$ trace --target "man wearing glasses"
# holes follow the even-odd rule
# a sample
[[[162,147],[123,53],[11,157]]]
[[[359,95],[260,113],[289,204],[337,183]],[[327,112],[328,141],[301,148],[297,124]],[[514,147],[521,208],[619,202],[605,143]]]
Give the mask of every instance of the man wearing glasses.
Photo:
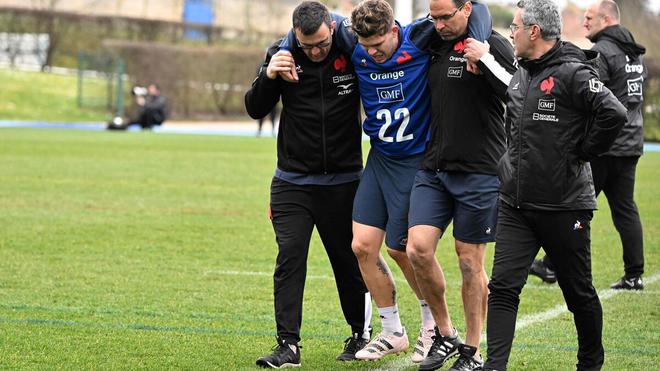
[[[344,350],[338,357],[339,361],[355,359],[355,353],[370,340],[371,299],[360,273],[356,258],[351,249],[351,217],[352,205],[362,169],[360,111],[356,77],[353,66],[346,55],[337,48],[333,32],[335,26],[326,7],[318,2],[303,2],[293,12],[293,28],[298,42],[288,52],[278,51],[279,40],[269,50],[260,72],[245,97],[246,110],[254,119],[266,116],[281,97],[283,103],[277,145],[277,168],[271,184],[270,214],[278,246],[278,252],[274,276],[275,319],[277,326],[277,344],[272,354],[257,359],[257,365],[267,368],[275,368],[300,366],[300,331],[307,258],[312,230],[316,227],[330,260],[333,270],[343,312],[353,334],[345,342]],[[285,82],[277,73],[297,70],[298,83]]]
[[[500,184],[497,178],[497,163],[505,149],[504,116],[505,91],[515,70],[513,49],[506,38],[494,31],[484,43],[468,37],[468,20],[474,5],[467,0],[431,0],[430,9],[437,36],[431,48],[432,54],[429,72],[432,114],[431,121],[431,136],[426,148],[421,168],[416,174],[410,201],[408,254],[423,296],[430,307],[437,325],[433,344],[425,360],[421,362],[420,370],[434,370],[441,367],[450,356],[460,355],[449,370],[456,371],[480,370],[483,362],[479,349],[480,339],[486,316],[488,278],[484,268],[486,243],[495,241],[498,193]],[[435,256],[438,243],[449,223],[453,223],[453,234],[462,277],[462,295],[466,326],[465,344],[461,344],[451,321],[444,294],[446,285],[442,269]]]
[[[606,154],[590,162],[593,173],[596,195],[603,191],[610,207],[613,222],[619,234],[623,249],[624,276],[610,286],[611,289],[643,290],[644,286],[642,276],[644,270],[643,237],[642,226],[634,196],[636,165],[643,152],[643,87],[648,71],[644,64],[645,48],[637,43],[629,30],[620,24],[620,15],[618,5],[612,0],[601,0],[591,5],[585,12],[583,25],[587,32],[587,37],[595,44],[592,49],[600,53],[599,75],[602,81],[628,109],[628,120],[615,142]],[[545,257],[532,263],[530,273],[541,277],[544,281],[553,283],[554,266],[549,258]]]
[[[407,242],[409,198],[415,173],[420,165],[427,140],[430,121],[430,101],[427,76],[429,59],[428,47],[436,35],[431,19],[418,20],[404,27],[394,20],[393,10],[385,0],[368,0],[360,3],[353,11],[350,22],[340,20],[337,38],[355,66],[358,77],[360,93],[366,116],[362,128],[370,138],[371,148],[356,196],[353,211],[353,250],[358,258],[362,274],[377,306],[382,325],[382,332],[356,354],[356,358],[373,360],[408,350],[408,337],[399,317],[394,280],[387,264],[379,252],[384,241],[390,255],[399,266],[420,303],[421,329],[411,359],[421,363],[430,348],[435,324],[431,313],[419,290],[413,271],[405,251]],[[480,3],[470,24],[470,32],[483,41],[492,29],[487,7]],[[289,44],[294,44],[291,31],[288,38]]]
[[[562,18],[554,0],[524,0],[518,2],[511,30],[515,54],[519,60],[519,68],[511,80],[506,97],[507,108],[506,119],[507,149],[498,166],[498,174],[501,181],[498,227],[488,303],[487,354],[484,370],[506,370],[514,336],[519,297],[526,280],[529,268],[541,245],[556,266],[557,278],[568,308],[573,314],[578,340],[577,370],[599,370],[605,361],[602,341],[602,307],[592,282],[590,248],[590,224],[596,204],[590,161],[608,150],[626,121],[626,109],[600,80],[596,69],[597,53],[583,50],[560,40]]]

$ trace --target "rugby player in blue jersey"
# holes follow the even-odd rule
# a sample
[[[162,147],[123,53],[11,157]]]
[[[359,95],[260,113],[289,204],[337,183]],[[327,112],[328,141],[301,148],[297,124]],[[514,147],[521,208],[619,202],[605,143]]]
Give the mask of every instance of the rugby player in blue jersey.
[[[358,85],[366,117],[363,123],[363,130],[370,138],[371,148],[353,207],[353,249],[358,259],[363,277],[377,305],[382,324],[382,332],[355,355],[359,359],[379,359],[388,354],[406,351],[409,344],[406,332],[400,321],[396,300],[396,290],[392,274],[379,251],[384,239],[390,256],[396,261],[419,300],[422,320],[420,334],[411,358],[415,362],[421,362],[432,345],[435,324],[431,313],[419,290],[412,267],[405,251],[407,242],[409,197],[416,171],[420,168],[429,134],[431,108],[427,74],[430,56],[427,51],[437,36],[433,21],[428,18],[416,21],[404,27],[394,20],[393,10],[385,0],[368,0],[360,3],[352,13],[351,21],[335,16],[337,22],[336,37],[351,59],[358,77]],[[470,33],[475,39],[484,40],[491,34],[491,22],[487,7],[482,4],[474,4]],[[293,44],[295,35],[291,32],[281,47]],[[291,78],[296,79],[293,70]]]

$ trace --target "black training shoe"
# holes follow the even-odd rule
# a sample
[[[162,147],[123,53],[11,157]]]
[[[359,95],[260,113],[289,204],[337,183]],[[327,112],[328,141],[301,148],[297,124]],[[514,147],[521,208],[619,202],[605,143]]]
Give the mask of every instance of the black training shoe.
[[[540,278],[547,283],[555,283],[557,280],[555,272],[547,267],[542,260],[534,260],[530,268],[529,273],[536,276]]]
[[[477,349],[475,347],[463,344],[459,344],[459,357],[456,361],[448,371],[479,371],[483,370],[483,360],[480,361],[474,358]]]
[[[366,346],[369,340],[361,337],[361,334],[355,332],[351,337],[347,338],[344,342],[344,348],[342,353],[338,355],[336,359],[339,361],[351,361],[356,360],[355,354],[360,350]]]
[[[435,370],[443,366],[448,359],[458,354],[458,348],[462,341],[459,336],[457,331],[454,329],[456,334],[451,337],[441,335],[437,327],[435,329],[435,334],[433,337],[433,342],[427,356],[420,364],[419,371]]]
[[[623,277],[618,281],[612,284],[609,288],[616,290],[643,290],[644,286],[642,278],[638,276],[639,277],[635,277],[629,278]]]
[[[255,364],[263,368],[276,368],[299,367],[301,366],[300,359],[300,349],[301,347],[296,344],[288,343],[284,340],[277,337],[278,344],[273,349],[272,354],[258,358]]]

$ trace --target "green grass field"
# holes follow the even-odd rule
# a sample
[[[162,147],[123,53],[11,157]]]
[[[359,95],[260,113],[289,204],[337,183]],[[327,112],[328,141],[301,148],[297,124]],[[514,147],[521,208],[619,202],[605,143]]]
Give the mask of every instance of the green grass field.
[[[107,90],[106,80],[86,78],[83,86],[85,107],[79,108],[77,101],[77,76],[71,76],[34,72],[28,72],[0,69],[0,79],[3,87],[0,91],[0,120],[62,121],[70,122],[75,121],[107,121],[110,116],[105,107]]]
[[[277,250],[267,213],[268,190],[275,163],[275,140],[231,137],[22,129],[0,129],[0,369],[255,369],[254,361],[275,345],[271,275]],[[660,248],[660,153],[646,153],[638,168],[637,199],[645,228],[647,287],[643,293],[615,293],[605,289],[622,274],[621,249],[603,197],[592,226],[594,284],[603,295],[606,370],[656,370],[660,352],[660,284],[657,280]],[[314,236],[309,259],[302,334],[303,370],[377,369],[415,369],[403,355],[376,362],[338,363],[334,360],[349,333],[341,314],[329,264],[318,238]],[[527,324],[517,332],[510,364],[510,370],[574,370],[577,341],[571,315],[565,313],[533,323],[530,316],[551,310],[564,301],[556,285],[545,285],[533,277],[523,292],[519,320]],[[448,300],[454,323],[464,332],[460,288],[460,275],[450,239],[442,239],[437,253],[449,281]],[[399,307],[413,343],[419,324],[419,305],[394,264],[390,262],[399,283]],[[487,272],[492,268],[492,245],[487,258]]]

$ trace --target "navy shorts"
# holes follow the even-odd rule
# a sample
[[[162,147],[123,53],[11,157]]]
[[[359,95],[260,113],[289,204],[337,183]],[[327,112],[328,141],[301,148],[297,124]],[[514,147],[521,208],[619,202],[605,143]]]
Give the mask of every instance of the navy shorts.
[[[389,248],[404,251],[406,246],[408,231],[408,213],[410,202],[410,194],[416,172],[420,169],[423,158],[423,153],[405,158],[390,158],[380,153],[374,149],[370,149],[365,168],[363,172],[353,205],[353,220],[359,223],[378,228],[386,232],[385,243]]]
[[[409,222],[410,227],[418,225],[428,225],[436,227],[444,231],[453,219],[453,235],[457,240],[468,243],[479,244],[494,241],[496,229],[500,182],[495,175],[461,172],[440,172],[424,170],[419,170],[416,175],[411,195]]]

